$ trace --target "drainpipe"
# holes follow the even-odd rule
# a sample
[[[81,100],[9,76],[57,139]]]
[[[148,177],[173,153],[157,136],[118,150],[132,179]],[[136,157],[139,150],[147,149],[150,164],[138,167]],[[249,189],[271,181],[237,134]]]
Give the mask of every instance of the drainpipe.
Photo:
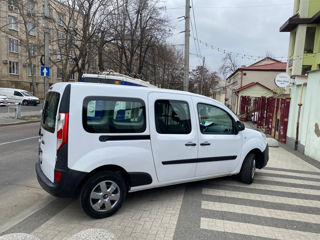
[[[243,70],[241,70],[241,80],[240,87],[242,87],[243,83]]]
[[[298,108],[298,115],[297,119],[296,132],[296,137],[294,150],[298,150],[298,142],[299,138],[298,140],[299,134],[299,126],[300,122],[299,122],[301,110],[302,104],[303,91],[304,85],[307,83],[302,83],[301,88],[300,103],[299,101]]]

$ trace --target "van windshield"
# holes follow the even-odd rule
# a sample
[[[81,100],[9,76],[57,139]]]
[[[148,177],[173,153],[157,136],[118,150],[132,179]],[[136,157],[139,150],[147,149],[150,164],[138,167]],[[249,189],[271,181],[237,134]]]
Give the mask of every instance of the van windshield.
[[[56,92],[51,92],[47,93],[43,109],[42,115],[42,119],[41,124],[44,129],[54,134],[55,128],[56,117],[58,105],[59,104],[60,94]]]

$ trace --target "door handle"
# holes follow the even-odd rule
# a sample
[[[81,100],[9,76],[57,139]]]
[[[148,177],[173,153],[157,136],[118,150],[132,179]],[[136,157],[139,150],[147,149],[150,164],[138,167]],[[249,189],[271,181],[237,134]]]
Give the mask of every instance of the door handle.
[[[207,146],[212,145],[208,142],[206,141],[202,143],[200,143],[200,146]]]
[[[196,143],[189,142],[184,145],[186,146],[196,146]]]

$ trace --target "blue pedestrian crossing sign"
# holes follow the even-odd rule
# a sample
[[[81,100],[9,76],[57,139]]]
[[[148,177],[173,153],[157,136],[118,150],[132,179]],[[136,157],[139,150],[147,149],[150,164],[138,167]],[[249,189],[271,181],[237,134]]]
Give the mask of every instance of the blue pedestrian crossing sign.
[[[50,67],[48,66],[41,66],[40,69],[40,75],[43,77],[50,77]]]

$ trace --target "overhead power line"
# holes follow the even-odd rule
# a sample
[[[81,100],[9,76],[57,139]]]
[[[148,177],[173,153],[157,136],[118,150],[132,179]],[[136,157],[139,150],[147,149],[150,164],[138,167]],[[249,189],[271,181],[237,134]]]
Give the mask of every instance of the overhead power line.
[[[222,54],[230,54],[236,57],[243,58],[241,59],[258,60],[263,58],[266,56],[258,55],[253,55],[245,53],[235,52],[219,47],[213,45],[199,39],[192,35],[191,37],[197,40],[204,46],[218,52]],[[320,54],[320,53],[311,53],[307,55],[294,56],[296,57],[289,58],[290,59],[298,60],[302,60],[304,58],[314,58],[319,56]],[[280,59],[286,61],[288,60],[288,58],[288,57],[279,56],[277,57],[273,57],[276,59]]]

